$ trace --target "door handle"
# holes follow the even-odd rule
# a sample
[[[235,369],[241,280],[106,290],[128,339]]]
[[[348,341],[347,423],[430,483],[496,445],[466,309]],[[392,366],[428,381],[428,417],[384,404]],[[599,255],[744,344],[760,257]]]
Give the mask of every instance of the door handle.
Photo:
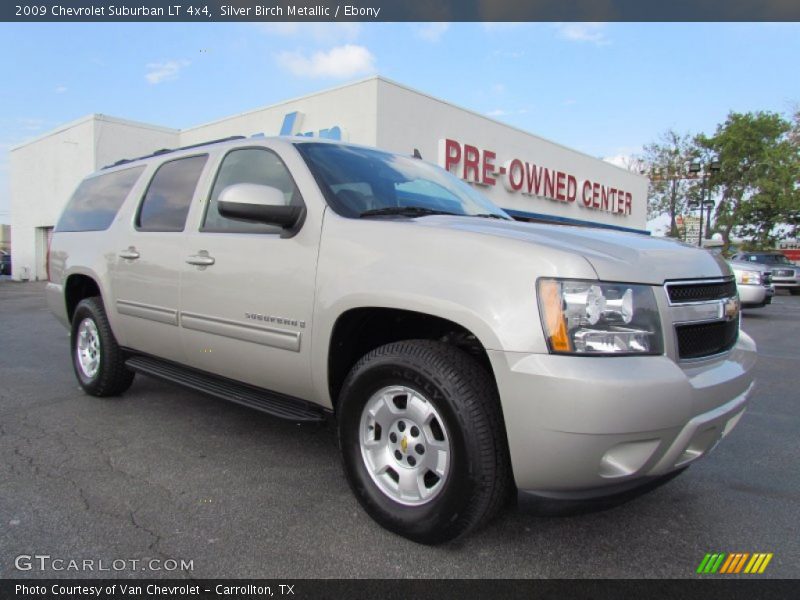
[[[140,256],[139,252],[132,245],[128,249],[124,250],[119,253],[119,257],[123,259],[132,260],[138,259]]]
[[[190,256],[185,260],[187,264],[199,266],[203,267],[210,266],[216,263],[214,257],[210,257],[206,252],[202,251],[199,254]]]

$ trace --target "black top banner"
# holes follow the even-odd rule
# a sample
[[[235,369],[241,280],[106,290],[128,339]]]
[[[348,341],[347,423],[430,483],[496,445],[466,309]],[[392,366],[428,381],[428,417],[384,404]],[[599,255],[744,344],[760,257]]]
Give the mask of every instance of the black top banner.
[[[568,21],[602,22],[625,21],[645,22],[650,21],[800,21],[800,2],[796,0],[468,0],[340,0],[295,1],[287,0],[61,0],[31,1],[20,0],[1,3],[0,20],[10,22],[75,22],[110,21],[146,22],[193,21],[201,22],[296,21],[430,22],[434,21],[477,22]]]

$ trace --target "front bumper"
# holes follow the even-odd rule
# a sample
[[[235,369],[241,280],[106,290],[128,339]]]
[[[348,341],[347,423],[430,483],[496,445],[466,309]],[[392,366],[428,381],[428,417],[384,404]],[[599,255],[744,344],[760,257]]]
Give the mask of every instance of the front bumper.
[[[747,285],[739,284],[737,288],[741,303],[745,307],[758,307],[770,303],[774,293],[771,288],[758,285]]]
[[[723,356],[678,364],[666,356],[626,357],[581,357],[514,353],[491,351],[489,355],[498,382],[516,485],[521,491],[552,498],[581,498],[607,495],[651,480],[686,466],[712,449],[736,424],[744,411],[752,386],[756,354],[755,343],[743,331],[735,347]]]

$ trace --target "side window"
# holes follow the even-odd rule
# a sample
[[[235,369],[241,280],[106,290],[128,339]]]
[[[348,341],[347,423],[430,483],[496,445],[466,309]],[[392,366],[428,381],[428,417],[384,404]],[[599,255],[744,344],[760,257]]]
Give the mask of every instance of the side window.
[[[222,216],[218,209],[218,200],[221,193],[226,187],[241,183],[246,183],[272,186],[282,191],[287,205],[302,204],[302,200],[290,172],[281,159],[273,151],[262,148],[247,148],[230,151],[225,157],[219,169],[210,197],[205,218],[201,230],[207,232],[275,233],[282,232],[280,227],[259,223],[230,219]]]
[[[100,175],[86,179],[80,184],[66,206],[56,227],[55,231],[99,231],[107,229],[113,221],[119,209],[144,170],[145,166],[131,168]]]
[[[186,219],[199,178],[208,157],[207,154],[169,161],[159,167],[152,179],[142,202],[136,221],[137,229],[143,231],[177,232],[184,229]]]

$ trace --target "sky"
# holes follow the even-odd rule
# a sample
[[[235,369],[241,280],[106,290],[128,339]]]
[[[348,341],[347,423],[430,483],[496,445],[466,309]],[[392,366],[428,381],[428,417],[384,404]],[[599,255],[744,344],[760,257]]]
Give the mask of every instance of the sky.
[[[731,111],[769,110],[789,115],[800,103],[800,23],[675,23],[535,23],[513,24],[465,23],[220,23],[76,24],[2,23],[0,27],[0,72],[5,83],[0,87],[0,223],[10,222],[8,149],[93,112],[176,128],[192,126],[377,74],[594,156],[615,160],[635,153],[669,127],[687,133],[712,133]]]

